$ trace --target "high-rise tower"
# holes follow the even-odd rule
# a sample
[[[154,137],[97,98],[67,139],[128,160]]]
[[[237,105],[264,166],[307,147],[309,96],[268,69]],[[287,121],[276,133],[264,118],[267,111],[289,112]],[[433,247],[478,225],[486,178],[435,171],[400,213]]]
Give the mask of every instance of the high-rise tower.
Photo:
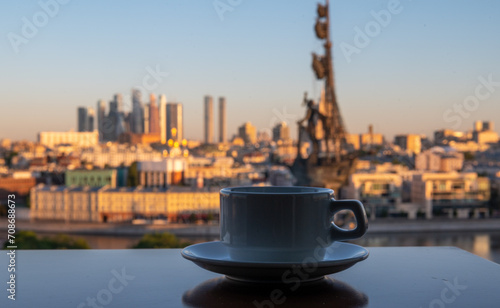
[[[209,143],[213,143],[214,139],[213,138],[213,129],[214,125],[213,120],[213,100],[211,96],[205,96],[204,101],[204,143],[208,144]]]
[[[167,115],[167,140],[171,139],[180,143],[182,142],[183,134],[183,119],[182,104],[178,103],[168,103],[166,107]]]
[[[226,102],[225,97],[219,97],[219,142],[222,143],[226,142]]]
[[[104,126],[106,115],[106,102],[103,100],[99,100],[97,104],[97,127],[99,135],[99,141],[104,141]]]
[[[167,99],[165,95],[161,94],[159,97],[159,117],[160,135],[161,143],[164,144],[167,142],[167,115],[166,111]]]
[[[77,113],[78,131],[79,132],[86,132],[87,130],[88,121],[87,114],[87,108],[85,107],[78,107]]]
[[[144,131],[144,112],[142,102],[141,93],[139,89],[133,89],[132,92],[132,110],[131,123],[130,128],[133,133],[142,134]]]
[[[158,106],[156,103],[156,96],[153,94],[150,95],[149,112],[149,133],[158,134],[160,133],[160,128],[159,113]]]

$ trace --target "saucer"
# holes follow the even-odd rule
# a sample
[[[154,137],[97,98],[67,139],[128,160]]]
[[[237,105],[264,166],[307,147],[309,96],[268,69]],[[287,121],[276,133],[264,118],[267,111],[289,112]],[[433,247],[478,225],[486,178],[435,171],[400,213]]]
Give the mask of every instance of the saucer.
[[[335,242],[326,249],[326,254],[322,260],[317,260],[312,256],[296,262],[251,262],[244,260],[239,260],[230,256],[226,245],[219,241],[214,241],[192,245],[183,249],[181,253],[183,257],[193,262],[197,265],[207,270],[217,273],[226,275],[228,278],[240,281],[247,282],[284,283],[290,283],[314,281],[323,278],[323,276],[342,271],[367,258],[369,254],[368,250],[362,247],[352,244],[341,242]]]

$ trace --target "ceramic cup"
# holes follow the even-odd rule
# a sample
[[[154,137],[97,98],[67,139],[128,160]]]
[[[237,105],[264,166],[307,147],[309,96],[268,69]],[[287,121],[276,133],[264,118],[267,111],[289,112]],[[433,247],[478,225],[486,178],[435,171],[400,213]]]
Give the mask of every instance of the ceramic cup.
[[[363,205],[358,200],[335,200],[332,189],[308,187],[233,187],[220,190],[220,226],[221,240],[228,248],[230,257],[236,260],[258,262],[300,262],[309,257],[324,259],[325,249],[335,241],[354,239],[363,236],[367,229],[368,221]],[[357,227],[352,230],[341,229],[333,223],[333,215],[342,210],[349,210],[353,212],[357,221]]]

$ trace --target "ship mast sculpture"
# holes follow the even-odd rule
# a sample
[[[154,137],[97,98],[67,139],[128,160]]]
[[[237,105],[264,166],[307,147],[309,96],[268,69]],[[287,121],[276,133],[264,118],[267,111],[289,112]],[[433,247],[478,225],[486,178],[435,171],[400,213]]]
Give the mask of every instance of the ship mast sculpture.
[[[329,1],[327,0],[325,5],[318,4],[317,11],[318,16],[314,27],[317,38],[324,42],[324,55],[312,54],[312,67],[318,80],[324,80],[324,99],[322,111],[314,101],[308,99],[306,92],[303,103],[307,106],[307,112],[305,118],[297,122],[299,127],[299,138],[297,146],[297,157],[292,167],[292,171],[298,180],[297,185],[320,186],[338,189],[346,182],[349,175],[353,170],[355,158],[342,156],[343,151],[346,147],[346,131],[338,105],[335,92],[332,53],[332,44],[330,36]],[[310,138],[313,152],[306,158],[301,156],[301,150],[304,135]],[[320,130],[324,136],[320,139],[316,136]],[[332,146],[334,153],[329,153]]]
[[[303,99],[307,102],[308,109],[306,117],[303,121],[299,121],[299,137],[301,133],[302,122],[313,115],[311,113],[312,108],[316,109],[323,128],[325,145],[325,159],[328,164],[330,161],[330,143],[332,143],[335,151],[334,156],[336,162],[340,162],[341,158],[341,149],[345,142],[345,136],[346,132],[337,102],[335,93],[334,82],[332,54],[331,52],[332,44],[330,37],[329,4],[328,0],[325,5],[318,4],[317,13],[318,15],[315,26],[315,32],[317,37],[324,41],[325,55],[320,55],[312,54],[313,58],[312,67],[318,80],[325,80],[325,114],[320,113],[316,105],[314,107],[314,102],[307,100],[307,96]],[[318,141],[308,122],[307,133],[313,144],[312,159],[316,160],[315,156],[319,156],[319,146]],[[299,141],[298,147],[302,146]]]

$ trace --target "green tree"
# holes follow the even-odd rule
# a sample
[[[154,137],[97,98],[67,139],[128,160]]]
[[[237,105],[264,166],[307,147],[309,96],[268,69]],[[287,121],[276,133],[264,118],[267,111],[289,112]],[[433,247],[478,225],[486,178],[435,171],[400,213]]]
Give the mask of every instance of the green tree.
[[[163,233],[145,234],[142,238],[133,248],[184,248],[192,243],[187,242],[183,242],[178,239],[175,235],[167,232]]]
[[[11,163],[13,158],[14,157],[18,155],[18,152],[12,151],[5,155],[5,162],[8,167],[11,167]]]
[[[20,231],[15,234],[15,242],[17,243],[18,249],[88,249],[90,248],[88,244],[84,239],[71,237],[65,234],[61,234],[51,237],[47,237],[39,238],[35,232],[31,231]],[[3,249],[5,249],[9,243],[5,241]]]
[[[464,152],[464,158],[466,161],[470,161],[475,159],[475,155],[471,152]]]
[[[133,162],[129,168],[128,171],[127,182],[127,186],[132,187],[138,186],[139,184],[139,179],[137,167],[137,162]]]

